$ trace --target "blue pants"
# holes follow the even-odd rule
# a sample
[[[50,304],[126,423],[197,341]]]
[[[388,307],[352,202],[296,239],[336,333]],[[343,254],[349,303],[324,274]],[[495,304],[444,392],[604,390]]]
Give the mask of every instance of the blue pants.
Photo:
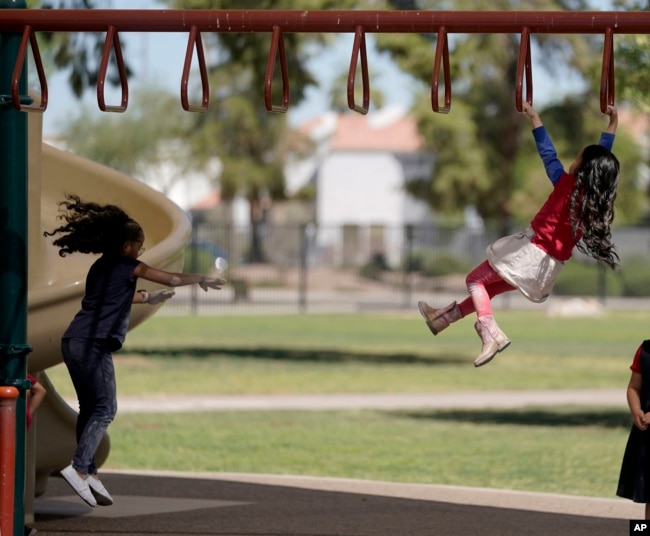
[[[106,340],[98,339],[64,338],[61,345],[64,361],[68,369],[79,403],[79,413],[76,425],[77,446],[72,461],[72,466],[82,474],[96,474],[95,454],[117,410],[116,386],[113,359]]]

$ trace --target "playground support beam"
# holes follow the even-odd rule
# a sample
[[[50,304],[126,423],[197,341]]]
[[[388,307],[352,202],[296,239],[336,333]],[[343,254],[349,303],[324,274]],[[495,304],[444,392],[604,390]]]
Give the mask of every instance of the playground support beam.
[[[27,115],[14,109],[10,100],[12,73],[21,39],[20,30],[15,28],[12,32],[0,30],[0,252],[0,344],[0,385],[17,389],[19,394],[16,404],[15,421],[15,448],[13,522],[13,536],[22,536],[24,529],[24,505],[23,500],[25,485],[26,390],[29,385],[26,375],[26,356],[31,349],[26,343],[27,333],[27,238],[28,234],[27,179]],[[0,0],[0,13],[4,13],[4,8],[22,6],[26,11],[26,2],[22,0]],[[26,95],[27,82],[25,72],[22,77],[21,94]]]
[[[19,31],[28,24],[34,31],[105,32],[111,25],[119,32],[189,32],[193,26],[200,32],[234,33],[239,32],[272,32],[275,26],[284,32],[354,33],[358,26],[366,33],[437,33],[442,26],[449,33],[521,33],[525,26],[532,33],[555,33],[604,34],[609,26],[618,34],[650,34],[650,12],[598,11],[433,11],[397,10],[157,10],[63,10],[47,9],[11,10],[3,11],[0,21],[0,31]]]

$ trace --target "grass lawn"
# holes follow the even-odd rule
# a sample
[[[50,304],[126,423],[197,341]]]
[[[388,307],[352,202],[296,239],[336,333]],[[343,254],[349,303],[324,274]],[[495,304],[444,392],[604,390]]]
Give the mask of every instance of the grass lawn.
[[[599,318],[549,318],[540,310],[496,312],[501,326],[514,342],[488,366],[476,370],[471,363],[481,346],[469,318],[433,338],[416,312],[368,315],[276,315],[266,316],[154,318],[130,332],[124,350],[115,356],[119,396],[223,394],[434,392],[512,389],[620,389],[622,405],[613,409],[599,406],[560,408],[526,408],[521,410],[423,411],[358,411],[218,412],[187,414],[119,414],[110,429],[112,447],[108,465],[113,468],[251,472],[330,476],[485,487],[613,497],[630,420],[623,398],[633,354],[649,329],[650,312],[610,312]],[[51,379],[65,397],[74,397],[64,366],[47,370]]]
[[[623,452],[629,428],[627,411],[604,408],[521,409],[523,410],[357,411],[218,412],[182,414],[119,414],[110,429],[112,447],[107,466],[116,469],[141,469],[259,473],[341,477],[387,481],[511,489],[601,497],[614,497]]]
[[[154,317],[129,333],[124,349],[115,356],[120,396],[143,396],[149,394],[241,394],[358,392],[369,393],[431,392],[512,389],[625,389],[634,352],[642,340],[650,334],[650,312],[612,312],[600,318],[550,318],[538,311],[506,311],[498,313],[499,324],[512,340],[510,347],[487,366],[475,370],[472,362],[480,350],[480,343],[470,319],[464,319],[434,338],[427,329],[419,315],[410,313],[374,315],[292,315],[237,317]],[[63,396],[74,396],[64,365],[47,370]]]

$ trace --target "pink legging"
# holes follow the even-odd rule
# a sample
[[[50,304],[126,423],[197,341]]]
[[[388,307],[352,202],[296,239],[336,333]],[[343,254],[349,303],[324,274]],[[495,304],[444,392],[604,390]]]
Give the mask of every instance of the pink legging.
[[[487,261],[484,261],[466,276],[466,283],[470,296],[464,300],[459,304],[459,308],[463,317],[475,312],[480,317],[492,314],[491,302],[491,298],[502,293],[517,289],[505,281],[497,274]]]

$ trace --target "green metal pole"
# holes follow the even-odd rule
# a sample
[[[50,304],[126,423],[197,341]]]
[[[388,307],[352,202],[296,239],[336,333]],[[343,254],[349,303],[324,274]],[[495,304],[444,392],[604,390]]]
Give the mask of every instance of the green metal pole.
[[[26,409],[26,393],[29,383],[26,378],[26,356],[32,349],[26,344],[27,332],[27,299],[28,273],[27,268],[28,204],[28,142],[26,113],[16,110],[11,103],[11,80],[21,40],[21,33],[0,33],[0,385],[15,386],[19,392],[16,411],[16,447],[14,501],[14,536],[24,536],[24,521]],[[0,9],[27,9],[26,0],[0,0]],[[27,76],[24,68],[19,89],[21,96],[27,97]]]

